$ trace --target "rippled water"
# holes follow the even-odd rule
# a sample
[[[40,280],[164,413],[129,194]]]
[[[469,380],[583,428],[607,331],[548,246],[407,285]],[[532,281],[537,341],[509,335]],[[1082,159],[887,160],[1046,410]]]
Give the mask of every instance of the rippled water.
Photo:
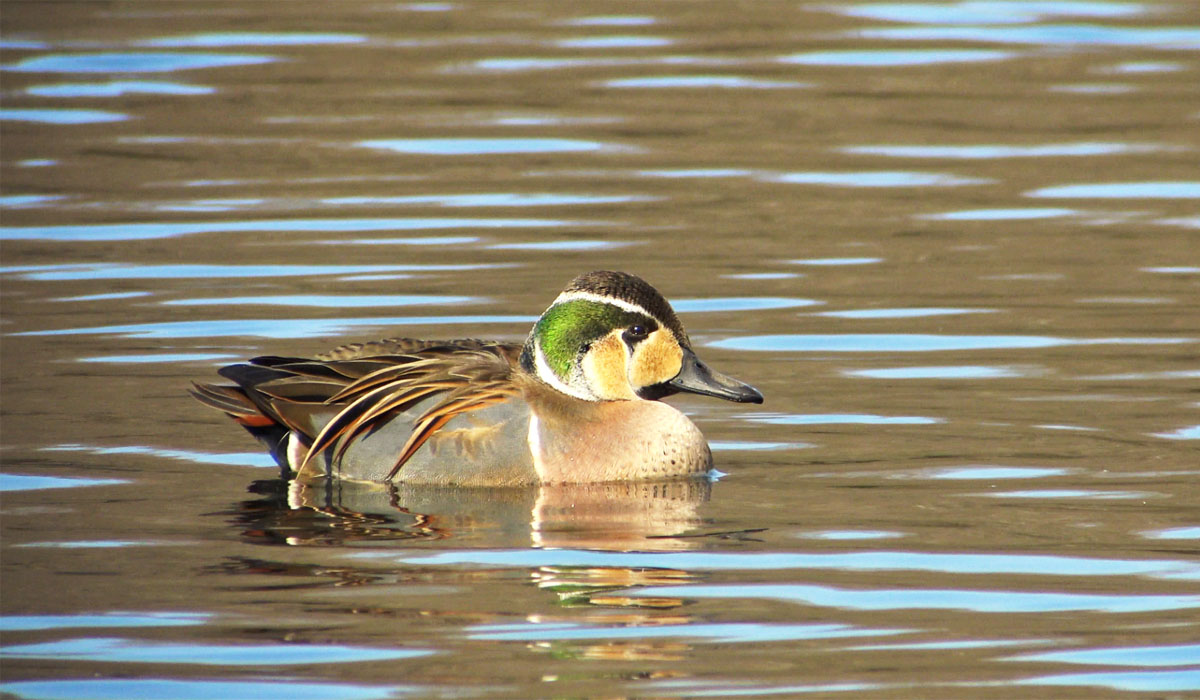
[[[1,692],[24,698],[738,697],[1182,697],[1200,692],[1200,252],[1200,14],[1191,2],[704,3],[329,3],[5,3],[0,52],[0,281],[3,297]],[[710,439],[721,478],[711,483],[658,483],[499,490],[289,486],[246,434],[186,396],[187,384],[240,357],[308,353],[384,335],[519,338],[570,277],[600,267],[640,273],[672,299],[703,358],[764,390],[763,407],[678,399]]]

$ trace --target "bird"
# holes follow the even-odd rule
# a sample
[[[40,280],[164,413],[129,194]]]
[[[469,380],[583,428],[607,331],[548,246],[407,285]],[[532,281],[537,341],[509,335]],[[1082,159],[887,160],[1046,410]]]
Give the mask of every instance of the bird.
[[[659,400],[680,391],[744,403],[762,403],[763,395],[750,385],[709,368],[697,356],[670,303],[649,282],[626,272],[599,270],[573,278],[538,319],[522,344],[469,339],[437,340],[394,338],[344,345],[311,358],[263,356],[217,370],[231,385],[193,382],[190,393],[202,403],[225,413],[268,447],[286,478],[307,481],[324,478],[387,483],[495,487],[536,484],[616,482],[702,476],[712,472],[712,453],[700,430],[679,410]]]

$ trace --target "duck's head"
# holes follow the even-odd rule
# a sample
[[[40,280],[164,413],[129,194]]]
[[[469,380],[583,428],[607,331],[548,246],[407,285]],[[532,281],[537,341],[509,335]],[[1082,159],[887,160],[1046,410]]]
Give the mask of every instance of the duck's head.
[[[678,392],[696,393],[738,402],[762,403],[764,397],[753,387],[708,368],[692,351],[687,335],[668,302],[658,291],[638,277],[623,272],[597,271],[579,276],[571,282],[537,321],[522,350],[521,361],[523,368],[563,394],[590,401],[646,399],[653,400]]]

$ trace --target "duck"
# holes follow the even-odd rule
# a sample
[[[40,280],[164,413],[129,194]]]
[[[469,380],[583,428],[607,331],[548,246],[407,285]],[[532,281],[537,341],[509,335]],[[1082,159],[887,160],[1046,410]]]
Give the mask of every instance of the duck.
[[[625,272],[599,270],[573,278],[536,321],[523,344],[470,339],[440,340],[394,338],[344,345],[313,357],[261,356],[217,370],[230,384],[193,383],[190,393],[203,404],[226,414],[267,447],[287,479],[340,479],[369,482],[486,487],[655,480],[708,475],[713,467],[711,450],[697,426],[681,412],[660,399],[682,391],[741,403],[762,403],[763,395],[750,385],[709,368],[697,356],[669,301],[645,280]]]

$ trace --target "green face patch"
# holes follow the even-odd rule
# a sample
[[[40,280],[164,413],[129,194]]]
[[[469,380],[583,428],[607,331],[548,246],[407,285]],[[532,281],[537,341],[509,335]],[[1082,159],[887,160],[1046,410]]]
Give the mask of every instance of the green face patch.
[[[612,305],[594,301],[578,299],[551,306],[540,318],[534,331],[547,362],[556,375],[565,381],[570,376],[572,366],[584,351],[586,345],[600,339],[616,328],[623,328],[640,323],[645,324],[653,321],[643,314],[628,311]]]

